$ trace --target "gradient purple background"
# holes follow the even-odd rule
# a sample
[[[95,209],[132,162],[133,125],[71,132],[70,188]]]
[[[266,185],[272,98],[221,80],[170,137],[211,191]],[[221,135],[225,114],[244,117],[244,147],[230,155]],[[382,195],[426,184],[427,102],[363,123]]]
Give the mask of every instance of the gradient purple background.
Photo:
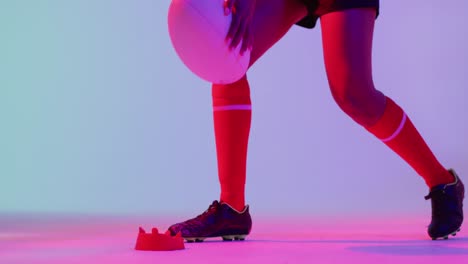
[[[49,0],[47,5],[10,4],[2,11],[11,18],[0,26],[9,46],[0,53],[17,62],[14,68],[2,64],[1,91],[7,93],[7,103],[0,106],[5,136],[0,141],[5,163],[0,166],[0,212],[76,212],[93,213],[190,215],[198,213],[219,195],[212,124],[211,93],[209,85],[191,74],[178,59],[171,46],[167,31],[166,17],[169,1],[85,1],[65,2]],[[313,30],[294,27],[287,36],[251,69],[249,76],[252,88],[253,118],[248,164],[247,201],[256,215],[296,214],[295,215],[429,213],[429,204],[423,198],[427,191],[423,181],[398,157],[340,111],[329,94],[322,58],[320,26]],[[468,179],[468,119],[467,115],[468,57],[467,1],[381,0],[381,14],[376,23],[374,47],[374,76],[377,87],[396,101],[405,109],[443,164],[456,169],[463,179]]]

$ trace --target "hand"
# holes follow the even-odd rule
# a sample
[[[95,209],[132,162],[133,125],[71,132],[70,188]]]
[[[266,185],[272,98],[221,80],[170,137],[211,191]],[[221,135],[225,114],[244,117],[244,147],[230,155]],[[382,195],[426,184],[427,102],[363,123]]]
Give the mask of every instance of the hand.
[[[253,17],[256,4],[256,0],[224,0],[224,7],[225,15],[232,14],[232,20],[229,31],[226,37],[226,42],[229,46],[230,49],[236,48],[242,40],[242,45],[240,51],[240,53],[242,56],[247,49],[251,50],[253,45],[252,24]]]

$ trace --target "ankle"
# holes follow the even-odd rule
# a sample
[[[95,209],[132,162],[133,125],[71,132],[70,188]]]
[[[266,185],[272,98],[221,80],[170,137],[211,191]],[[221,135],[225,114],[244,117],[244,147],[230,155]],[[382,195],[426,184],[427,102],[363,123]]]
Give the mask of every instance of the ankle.
[[[244,211],[245,207],[245,202],[243,201],[234,201],[226,199],[220,199],[220,203],[222,203],[226,204],[233,209],[238,212],[240,212]]]
[[[433,179],[429,182],[427,182],[427,184],[431,190],[433,188],[436,186],[444,184],[450,184],[455,182],[456,181],[456,177],[448,170],[445,170],[445,172],[435,179]]]

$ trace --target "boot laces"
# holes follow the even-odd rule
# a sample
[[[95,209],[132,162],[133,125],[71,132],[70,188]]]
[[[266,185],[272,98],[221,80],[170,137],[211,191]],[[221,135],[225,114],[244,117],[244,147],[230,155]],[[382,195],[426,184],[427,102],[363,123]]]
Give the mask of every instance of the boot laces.
[[[186,226],[190,228],[192,227],[196,227],[203,224],[204,223],[203,219],[217,210],[219,206],[219,202],[218,201],[214,201],[208,208],[207,210],[206,210],[201,214],[196,217],[185,222]]]
[[[444,185],[443,187],[430,191],[430,193],[424,197],[426,201],[427,200],[431,199],[432,209],[432,216],[435,217],[440,217],[445,215],[447,210],[448,209],[446,205],[447,199],[448,197],[444,194],[446,194],[445,190],[447,186],[448,185]]]

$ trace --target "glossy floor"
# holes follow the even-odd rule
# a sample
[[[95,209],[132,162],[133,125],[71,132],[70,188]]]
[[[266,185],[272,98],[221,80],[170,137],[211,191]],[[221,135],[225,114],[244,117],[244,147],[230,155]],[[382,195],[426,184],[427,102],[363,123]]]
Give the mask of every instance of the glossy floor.
[[[458,235],[447,240],[432,241],[424,234],[427,223],[426,217],[390,217],[375,219],[364,217],[301,217],[285,219],[260,217],[255,218],[253,231],[246,241],[238,242],[223,242],[219,239],[213,239],[200,243],[185,243],[186,249],[172,252],[143,252],[133,250],[139,225],[149,230],[155,225],[163,231],[176,219],[162,219],[158,217],[134,218],[114,217],[38,215],[0,215],[0,264],[29,264],[82,263],[86,264],[121,263],[271,263],[392,263],[468,263],[468,235],[463,229]]]

